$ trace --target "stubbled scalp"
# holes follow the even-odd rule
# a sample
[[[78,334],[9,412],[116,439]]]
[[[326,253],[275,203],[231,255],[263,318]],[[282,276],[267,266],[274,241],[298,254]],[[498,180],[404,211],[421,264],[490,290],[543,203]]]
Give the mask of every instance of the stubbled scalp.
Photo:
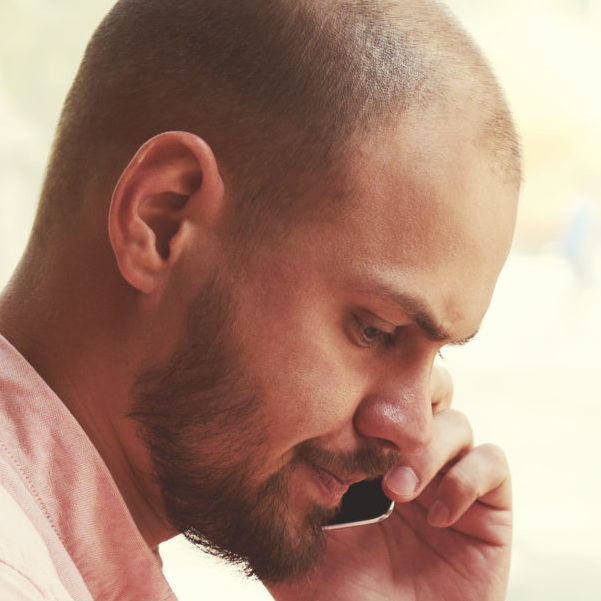
[[[432,1],[320,0],[184,0],[119,0],[95,32],[63,109],[48,170],[35,231],[40,235],[77,217],[79,207],[102,191],[107,202],[118,175],[134,152],[145,140],[165,130],[187,130],[202,136],[212,148],[249,229],[266,218],[284,215],[308,183],[334,170],[348,140],[391,128],[409,109],[418,116],[429,111],[449,111],[449,117],[467,112],[481,114],[480,143],[489,154],[502,175],[519,181],[520,161],[515,131],[503,96],[489,67],[467,35],[442,6]]]

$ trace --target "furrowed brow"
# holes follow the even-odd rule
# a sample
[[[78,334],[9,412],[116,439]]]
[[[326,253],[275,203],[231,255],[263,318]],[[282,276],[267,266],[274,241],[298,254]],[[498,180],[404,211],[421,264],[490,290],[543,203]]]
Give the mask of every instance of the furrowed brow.
[[[365,291],[395,304],[400,307],[407,316],[415,322],[429,340],[455,346],[465,345],[477,335],[478,329],[470,335],[461,339],[455,340],[448,331],[437,322],[433,315],[431,310],[425,301],[419,297],[407,293],[394,290],[384,283],[377,281],[370,281],[365,289]]]

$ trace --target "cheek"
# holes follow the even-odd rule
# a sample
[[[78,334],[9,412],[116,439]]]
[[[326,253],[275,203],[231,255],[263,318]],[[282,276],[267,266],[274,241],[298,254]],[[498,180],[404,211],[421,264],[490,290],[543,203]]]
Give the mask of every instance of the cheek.
[[[292,419],[298,420],[298,424],[311,429],[310,435],[315,436],[332,430],[348,422],[354,413],[356,393],[353,389],[352,376],[333,349],[319,348],[312,347],[304,349],[289,361],[291,368],[285,378],[280,381],[281,388],[286,390],[286,396],[290,402],[286,411]]]
[[[328,284],[330,278],[320,278],[318,270],[310,270],[309,274],[280,274],[277,278],[271,277],[267,286],[247,286],[242,293],[238,323],[238,339],[244,352],[244,366],[257,392],[269,432],[269,446],[280,456],[300,442],[347,428],[352,421],[364,383],[360,379],[361,372],[349,359],[349,340],[341,322],[341,308]]]
[[[273,333],[267,344],[261,344],[255,357],[255,376],[262,392],[261,399],[266,415],[273,425],[274,446],[289,448],[300,442],[334,432],[347,426],[351,423],[360,393],[356,377],[341,349],[341,336],[330,327],[330,331],[316,326],[314,318],[311,327],[284,328]],[[287,331],[283,337],[279,332]]]

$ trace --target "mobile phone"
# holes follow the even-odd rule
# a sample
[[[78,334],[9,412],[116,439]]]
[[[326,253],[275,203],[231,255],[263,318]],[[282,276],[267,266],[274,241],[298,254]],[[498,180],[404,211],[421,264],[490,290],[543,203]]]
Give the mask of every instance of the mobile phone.
[[[394,502],[387,497],[382,490],[382,478],[377,479],[361,481],[352,485],[343,497],[340,510],[336,516],[322,528],[326,530],[330,530],[376,523],[388,518],[394,509]]]

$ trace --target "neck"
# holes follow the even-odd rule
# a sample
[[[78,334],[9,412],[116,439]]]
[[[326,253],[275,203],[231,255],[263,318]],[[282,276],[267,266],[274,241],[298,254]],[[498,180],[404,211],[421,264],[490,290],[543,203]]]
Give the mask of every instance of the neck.
[[[99,452],[112,475],[143,537],[151,548],[176,534],[166,522],[159,493],[152,477],[152,470],[146,449],[137,435],[137,424],[129,418],[130,390],[139,367],[143,361],[137,340],[127,328],[128,321],[110,302],[109,297],[85,285],[86,273],[72,274],[47,266],[43,271],[53,277],[39,278],[40,269],[28,269],[25,259],[0,297],[0,331],[34,368],[72,413]],[[102,282],[104,290],[111,284],[96,274],[95,280]]]

